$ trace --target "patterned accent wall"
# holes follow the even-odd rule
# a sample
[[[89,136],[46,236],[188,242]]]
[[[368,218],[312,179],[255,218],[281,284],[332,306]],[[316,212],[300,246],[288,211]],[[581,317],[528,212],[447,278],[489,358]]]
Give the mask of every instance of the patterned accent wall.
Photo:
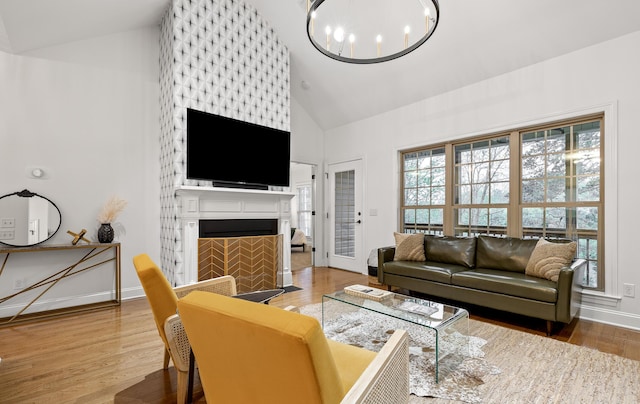
[[[176,188],[183,185],[210,186],[211,182],[186,180],[186,108],[192,108],[282,130],[290,130],[290,105],[289,52],[266,21],[262,19],[255,9],[239,0],[173,0],[162,21],[160,40],[161,138],[161,265],[172,284],[181,284],[183,279],[183,248],[180,224],[177,218],[178,208],[175,193]]]

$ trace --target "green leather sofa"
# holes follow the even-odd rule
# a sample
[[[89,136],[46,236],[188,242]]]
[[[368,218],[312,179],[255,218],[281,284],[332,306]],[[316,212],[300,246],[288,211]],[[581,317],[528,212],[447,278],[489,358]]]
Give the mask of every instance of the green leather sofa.
[[[577,314],[581,303],[581,287],[578,282],[586,268],[586,260],[576,258],[571,265],[561,269],[557,282],[524,274],[527,263],[537,243],[536,239],[522,239],[505,237],[483,236],[463,238],[425,235],[424,245],[426,261],[394,261],[395,247],[378,248],[378,281],[392,290],[393,286],[415,292],[546,320],[548,336],[552,333],[555,322],[570,323]]]

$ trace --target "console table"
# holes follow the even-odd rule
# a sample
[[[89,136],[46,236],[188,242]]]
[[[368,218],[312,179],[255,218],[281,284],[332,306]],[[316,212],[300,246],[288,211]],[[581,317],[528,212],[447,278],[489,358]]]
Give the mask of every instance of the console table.
[[[0,326],[11,325],[16,323],[94,309],[121,305],[121,290],[120,243],[91,243],[74,245],[48,245],[19,248],[0,248],[0,287],[0,295],[4,290],[5,295],[0,297],[0,309],[12,305],[20,307],[17,313],[0,318]],[[60,289],[63,284],[76,275],[89,272],[93,272],[111,265],[115,274],[114,287],[107,300],[38,311],[26,312],[35,303],[44,301],[43,297],[54,288]],[[11,267],[11,256],[19,254],[51,254],[58,251],[63,252],[77,252],[69,260],[59,269],[48,266],[44,274],[31,277],[38,279],[34,282],[18,283],[16,271],[20,269]],[[13,274],[12,280],[8,272]]]

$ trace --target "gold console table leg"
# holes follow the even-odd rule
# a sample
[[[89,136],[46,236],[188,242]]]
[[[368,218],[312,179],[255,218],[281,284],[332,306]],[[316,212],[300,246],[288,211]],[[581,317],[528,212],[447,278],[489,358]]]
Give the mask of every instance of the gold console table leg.
[[[46,246],[23,249],[0,249],[0,253],[5,253],[6,255],[0,268],[0,276],[4,271],[11,253],[37,252],[61,250],[90,249],[78,261],[24,288],[17,292],[0,298],[0,305],[9,300],[26,292],[40,288],[44,288],[38,295],[22,307],[20,311],[11,317],[0,319],[0,326],[19,322],[60,315],[66,313],[82,311],[103,307],[115,306],[119,305],[121,300],[120,257],[120,243],[106,244],[95,244],[64,246]],[[26,314],[24,312],[63,279],[100,267],[112,261],[115,265],[115,299],[96,303],[67,307],[58,309]],[[110,250],[114,251],[114,256],[102,259],[100,255]]]

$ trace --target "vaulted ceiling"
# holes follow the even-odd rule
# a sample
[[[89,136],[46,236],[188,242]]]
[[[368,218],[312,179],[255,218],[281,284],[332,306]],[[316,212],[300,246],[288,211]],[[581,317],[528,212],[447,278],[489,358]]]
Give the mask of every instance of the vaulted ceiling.
[[[254,7],[270,24],[290,51],[291,65],[291,92],[293,97],[323,129],[330,129],[411,103],[633,32],[640,30],[640,0],[612,0],[607,2],[588,0],[440,0],[441,19],[437,31],[426,44],[403,58],[375,65],[356,65],[339,62],[322,55],[310,44],[306,35],[306,0],[243,0]],[[27,54],[41,48],[158,24],[170,0],[0,0],[0,51],[18,54]]]

